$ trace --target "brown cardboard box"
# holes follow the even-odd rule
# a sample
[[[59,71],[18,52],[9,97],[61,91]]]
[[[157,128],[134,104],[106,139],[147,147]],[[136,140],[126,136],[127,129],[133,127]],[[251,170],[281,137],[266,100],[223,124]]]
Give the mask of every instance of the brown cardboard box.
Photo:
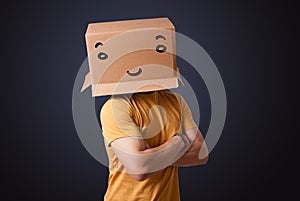
[[[178,76],[176,64],[175,43],[175,29],[169,18],[154,18],[152,19],[128,20],[121,21],[93,23],[89,24],[85,35],[87,48],[89,67],[90,72],[86,76],[85,82],[82,88],[82,91],[92,84],[92,96],[96,96],[142,92],[174,88],[178,87]]]

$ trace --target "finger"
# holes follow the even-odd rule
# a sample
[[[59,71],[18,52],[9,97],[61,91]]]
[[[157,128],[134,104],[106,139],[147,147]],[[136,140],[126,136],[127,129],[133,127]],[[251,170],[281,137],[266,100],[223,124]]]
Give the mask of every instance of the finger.
[[[144,140],[144,145],[146,149],[148,149],[152,147],[145,141]]]

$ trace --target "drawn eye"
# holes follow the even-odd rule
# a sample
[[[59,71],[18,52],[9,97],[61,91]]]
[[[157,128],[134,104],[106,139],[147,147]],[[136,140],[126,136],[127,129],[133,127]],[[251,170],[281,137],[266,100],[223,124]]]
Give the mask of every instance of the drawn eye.
[[[162,53],[166,52],[167,49],[166,46],[162,45],[158,45],[156,46],[156,50],[158,53]]]
[[[98,54],[98,58],[101,60],[104,60],[108,58],[108,55],[107,54],[103,52],[99,52]]]
[[[104,45],[100,42],[98,42],[95,44],[95,48],[97,48],[98,46],[102,46]]]

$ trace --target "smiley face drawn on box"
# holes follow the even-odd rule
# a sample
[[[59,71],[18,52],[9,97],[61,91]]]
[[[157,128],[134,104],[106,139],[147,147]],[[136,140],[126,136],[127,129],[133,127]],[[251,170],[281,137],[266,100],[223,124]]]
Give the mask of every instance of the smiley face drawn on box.
[[[96,96],[153,91],[178,87],[178,70],[176,66],[175,41],[175,28],[168,18],[153,18],[155,19],[130,20],[113,22],[95,23],[89,24],[86,33],[86,41],[88,56],[89,68],[90,72],[87,75],[82,90],[92,84],[92,96]]]

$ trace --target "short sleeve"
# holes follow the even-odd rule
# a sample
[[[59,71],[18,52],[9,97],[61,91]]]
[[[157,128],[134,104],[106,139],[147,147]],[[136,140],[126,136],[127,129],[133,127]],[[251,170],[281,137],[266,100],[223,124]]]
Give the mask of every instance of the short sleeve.
[[[198,127],[193,118],[192,113],[189,107],[184,99],[181,95],[177,94],[177,98],[178,98],[180,104],[182,117],[181,116],[182,124],[182,129],[183,131],[188,130],[192,128],[196,128]]]
[[[108,143],[108,145],[110,145],[112,141],[113,141],[119,138],[126,137],[137,137],[141,138],[142,136],[140,130],[140,129],[134,122],[130,115],[130,108],[129,101],[124,98],[117,97],[113,98],[110,98],[103,106],[100,113],[100,120],[101,120],[103,136]]]

